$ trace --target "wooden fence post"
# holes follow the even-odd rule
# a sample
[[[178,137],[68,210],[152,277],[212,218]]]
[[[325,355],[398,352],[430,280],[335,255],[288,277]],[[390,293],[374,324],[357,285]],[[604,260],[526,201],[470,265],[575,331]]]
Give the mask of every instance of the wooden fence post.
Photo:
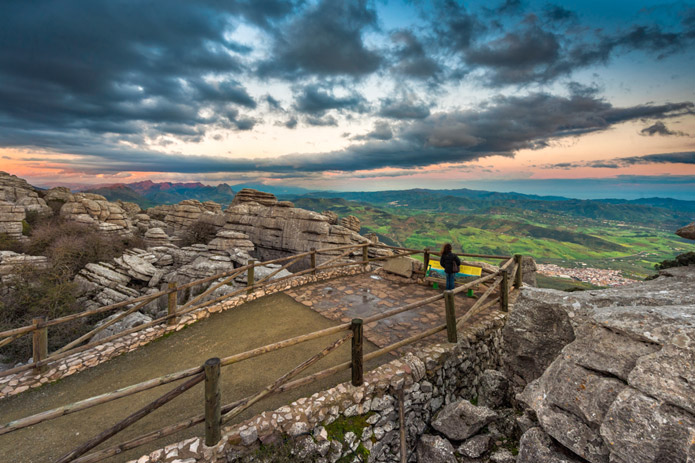
[[[424,260],[423,258],[424,264],[424,268],[425,276],[427,276],[427,270],[429,265],[430,257],[430,250],[429,248],[425,248],[424,251]]]
[[[253,292],[255,269],[255,260],[249,260],[247,264],[251,266],[247,271],[247,294],[251,294]]]
[[[359,386],[363,384],[363,323],[362,319],[352,319],[351,328],[353,334],[352,339],[352,366],[351,364],[352,372],[352,386]]]
[[[522,285],[522,260],[523,258],[521,254],[516,254],[514,257],[517,267],[516,276],[514,284],[515,288],[519,289]]]
[[[366,268],[369,263],[368,251],[369,245],[365,245],[362,249],[362,258],[364,267]]]
[[[48,355],[48,345],[47,328],[43,326],[46,321],[46,316],[40,316],[42,317],[33,318],[32,321],[34,328],[32,335],[33,353],[33,362],[36,363],[45,359]],[[47,369],[46,365],[41,367],[36,367],[38,372],[43,372]]]
[[[221,440],[221,399],[219,383],[220,371],[221,362],[219,358],[210,358],[204,363],[205,379],[205,446],[211,446],[215,445]]]
[[[177,313],[177,299],[178,295],[177,284],[176,282],[169,282],[168,285],[168,308],[167,306],[168,315],[173,317],[167,319],[167,325],[171,326],[177,323],[176,311]]]
[[[503,312],[508,312],[509,296],[509,290],[508,271],[505,269],[502,273],[502,281],[500,291],[500,307]]]
[[[312,275],[316,275],[316,250],[315,248],[311,248],[310,250],[311,254],[310,259],[311,257],[311,261]]]
[[[447,334],[447,338],[450,343],[457,343],[457,338],[456,319],[455,308],[454,293],[450,290],[445,290],[444,293],[446,316]]]

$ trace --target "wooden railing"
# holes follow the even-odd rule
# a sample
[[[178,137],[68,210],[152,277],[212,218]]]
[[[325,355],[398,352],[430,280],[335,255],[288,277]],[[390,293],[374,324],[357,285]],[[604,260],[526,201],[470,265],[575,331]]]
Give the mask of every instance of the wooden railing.
[[[351,384],[358,386],[363,383],[363,364],[367,362],[445,330],[448,342],[457,343],[457,330],[474,315],[499,302],[502,311],[508,310],[509,292],[521,286],[521,256],[491,256],[460,254],[464,257],[481,257],[506,260],[497,270],[445,292],[362,319],[354,319],[350,322],[277,342],[223,358],[211,358],[201,366],[165,375],[0,425],[0,435],[8,433],[180,380],[186,381],[113,426],[58,459],[56,463],[78,462],[90,463],[99,461],[170,435],[205,422],[205,442],[208,446],[217,444],[221,437],[221,427],[255,403],[270,395],[292,390],[348,369],[352,370]],[[342,332],[346,334],[254,395],[222,405],[219,390],[219,378],[221,368],[274,351]],[[397,252],[393,256],[368,258],[368,244],[321,250],[315,250],[286,258],[260,263],[252,263],[230,272],[179,286],[178,290],[227,276],[227,281],[248,270],[248,288],[242,288],[226,296],[261,287],[269,281],[276,282],[285,278],[270,280],[270,274],[257,282],[253,282],[253,269],[258,266],[287,261],[286,267],[300,258],[311,256],[312,266],[294,275],[350,265],[366,265],[372,261],[420,253],[424,254],[426,265],[430,255],[439,255],[428,251],[382,246]],[[445,301],[446,323],[427,330],[367,354],[362,351],[363,326],[442,300]],[[114,446],[85,455],[89,451],[200,382],[205,383],[205,409],[204,413],[148,433]],[[298,379],[292,379],[304,370],[335,350],[348,340],[352,341],[351,360]],[[488,287],[467,312],[457,319],[455,315],[455,295],[483,283]],[[32,332],[35,337],[45,338],[45,327],[58,325],[59,320],[72,319],[81,314],[77,314],[5,332],[0,334],[11,337]],[[345,251],[363,248],[361,260],[332,264],[351,253],[346,252],[320,265],[316,265],[315,255],[324,251]],[[197,306],[193,304],[224,283],[218,283],[177,310],[170,310],[168,315],[157,320],[158,323],[215,302],[207,301]],[[49,359],[75,352],[74,348],[35,362],[27,367],[42,367]],[[486,301],[498,286],[500,296],[490,301]],[[146,302],[147,298],[138,298],[129,302]],[[170,290],[150,297],[176,293]],[[119,303],[108,307],[123,307],[128,303]],[[510,274],[514,284],[514,288],[509,287]],[[91,343],[76,349],[82,349],[95,344]],[[105,311],[103,307],[92,312]]]

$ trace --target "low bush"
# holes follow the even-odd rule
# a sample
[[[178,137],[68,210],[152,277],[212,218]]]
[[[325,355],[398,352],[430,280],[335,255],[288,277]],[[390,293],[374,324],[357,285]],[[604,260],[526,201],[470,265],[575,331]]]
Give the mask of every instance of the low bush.
[[[655,264],[655,269],[659,270],[676,267],[684,266],[695,265],[695,252],[689,252],[677,256],[672,260],[665,260],[660,263]]]
[[[211,223],[201,220],[192,224],[185,233],[182,239],[181,246],[188,246],[199,243],[206,244],[215,237],[219,227]]]
[[[23,246],[21,242],[6,233],[0,233],[0,251],[11,251],[19,253],[23,252]]]

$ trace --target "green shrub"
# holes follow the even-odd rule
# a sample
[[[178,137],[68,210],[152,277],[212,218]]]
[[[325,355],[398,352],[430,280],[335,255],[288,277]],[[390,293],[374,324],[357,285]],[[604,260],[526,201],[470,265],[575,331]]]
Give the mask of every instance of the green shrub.
[[[22,235],[25,236],[29,236],[31,233],[31,225],[26,220],[22,220]]]
[[[660,263],[655,264],[655,269],[659,270],[676,267],[684,266],[695,265],[695,252],[689,252],[677,256],[674,260],[665,260]]]

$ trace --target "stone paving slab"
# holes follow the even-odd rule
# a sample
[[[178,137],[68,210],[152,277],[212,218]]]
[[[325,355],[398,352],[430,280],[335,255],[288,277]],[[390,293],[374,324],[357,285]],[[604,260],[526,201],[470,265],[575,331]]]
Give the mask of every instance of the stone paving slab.
[[[340,278],[291,289],[285,293],[329,319],[344,323],[354,318],[365,318],[398,307],[419,301],[437,294],[441,294],[443,290],[415,283],[412,279],[401,277],[378,270],[375,272]],[[444,300],[439,300],[421,307],[375,322],[365,325],[364,334],[367,339],[381,348],[445,323],[445,309]],[[466,313],[486,288],[482,286],[474,290],[474,298],[468,297],[463,293],[457,294],[455,298],[456,314],[457,318]],[[423,346],[438,342],[446,342],[446,330],[405,347],[405,351],[417,346]],[[471,318],[471,323],[475,322],[479,314]],[[499,296],[492,294],[489,300]]]

